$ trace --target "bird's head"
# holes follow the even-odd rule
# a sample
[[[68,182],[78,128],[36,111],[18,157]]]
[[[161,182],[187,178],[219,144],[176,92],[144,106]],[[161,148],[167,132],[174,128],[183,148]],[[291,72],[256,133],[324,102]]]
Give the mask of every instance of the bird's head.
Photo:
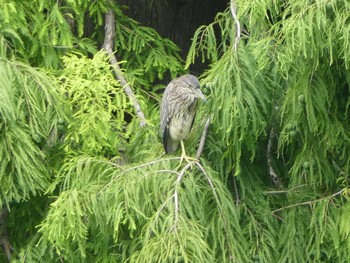
[[[187,91],[193,95],[193,96],[202,100],[205,102],[207,102],[207,101],[204,95],[200,89],[200,84],[198,80],[195,76],[190,74],[187,74],[183,76],[180,78],[184,78],[181,80],[185,82],[183,83],[186,83],[186,88],[189,90]]]

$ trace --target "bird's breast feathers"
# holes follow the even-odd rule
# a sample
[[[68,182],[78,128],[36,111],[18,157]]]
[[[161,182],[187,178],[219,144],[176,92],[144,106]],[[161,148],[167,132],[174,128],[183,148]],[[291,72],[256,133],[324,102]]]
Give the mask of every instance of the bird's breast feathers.
[[[169,132],[171,137],[175,140],[182,140],[186,138],[189,133],[191,129],[195,113],[193,110],[191,113],[183,114],[174,114],[171,119],[169,125]]]

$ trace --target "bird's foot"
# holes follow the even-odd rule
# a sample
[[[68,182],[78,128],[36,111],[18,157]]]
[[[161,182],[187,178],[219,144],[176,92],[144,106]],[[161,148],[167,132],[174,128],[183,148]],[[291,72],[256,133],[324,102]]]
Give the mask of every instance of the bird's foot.
[[[198,162],[198,159],[194,158],[189,156],[184,153],[182,153],[180,161],[180,166],[182,163],[184,159],[190,166],[192,169],[192,167],[194,163],[194,162]]]

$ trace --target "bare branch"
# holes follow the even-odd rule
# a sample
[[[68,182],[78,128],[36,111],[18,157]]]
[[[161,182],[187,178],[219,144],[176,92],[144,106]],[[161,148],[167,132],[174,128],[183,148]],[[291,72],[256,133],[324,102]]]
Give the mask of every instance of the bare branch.
[[[231,0],[230,3],[230,8],[231,14],[235,22],[236,28],[236,36],[234,45],[234,49],[236,52],[238,44],[241,37],[241,26],[237,16],[237,9],[236,5],[235,0]]]
[[[121,84],[124,88],[125,92],[130,99],[134,107],[135,111],[137,115],[140,120],[140,126],[143,127],[147,125],[145,117],[140,105],[131,87],[124,77],[113,50],[113,46],[115,34],[115,15],[113,10],[109,10],[106,14],[105,19],[106,19],[105,24],[105,37],[103,47],[107,52],[109,56],[110,62],[117,78]]]
[[[292,208],[305,205],[310,205],[324,200],[331,199],[334,197],[335,197],[342,194],[344,192],[350,190],[347,188],[343,188],[343,189],[331,195],[314,200],[307,201],[299,203],[292,204],[278,209],[272,211],[272,214],[276,214],[275,213],[283,210]]]
[[[204,146],[206,138],[207,135],[210,122],[210,118],[209,116],[205,124],[203,131],[198,148],[196,155],[196,159],[199,159],[201,155],[204,148]]]

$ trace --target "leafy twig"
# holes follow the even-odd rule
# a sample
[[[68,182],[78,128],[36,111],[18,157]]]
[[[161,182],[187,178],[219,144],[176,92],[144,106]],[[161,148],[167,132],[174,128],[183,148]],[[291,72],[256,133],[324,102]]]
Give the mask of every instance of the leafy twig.
[[[117,78],[121,84],[124,88],[125,92],[130,99],[133,105],[137,115],[140,120],[140,126],[143,127],[147,126],[145,117],[140,105],[131,87],[126,80],[123,75],[113,50],[113,46],[115,34],[115,15],[113,10],[109,10],[106,14],[105,19],[106,19],[105,24],[105,37],[103,47],[107,52],[109,56],[110,62]]]
[[[241,26],[237,16],[237,9],[235,1],[237,0],[231,0],[230,4],[230,8],[231,14],[235,22],[236,28],[236,36],[234,44],[234,50],[237,50],[237,48],[239,41],[241,37]]]

